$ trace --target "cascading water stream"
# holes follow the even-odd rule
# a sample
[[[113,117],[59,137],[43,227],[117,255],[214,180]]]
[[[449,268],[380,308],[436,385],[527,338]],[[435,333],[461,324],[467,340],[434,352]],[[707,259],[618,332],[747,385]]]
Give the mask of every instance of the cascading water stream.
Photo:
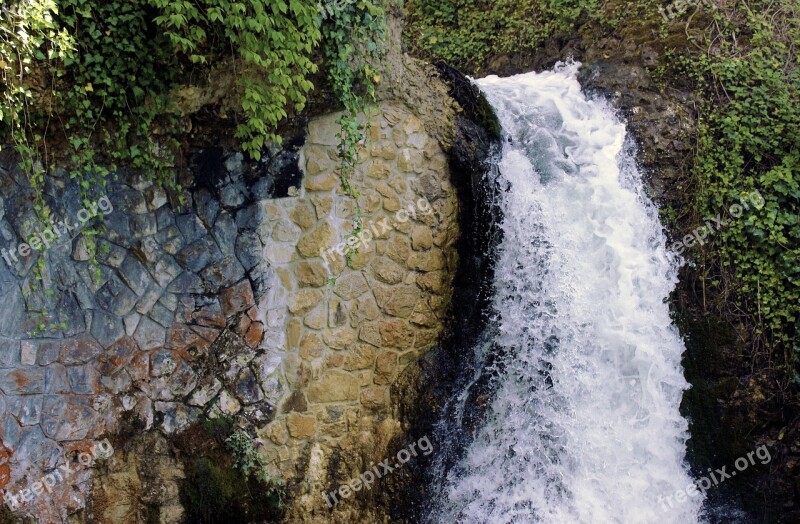
[[[666,299],[676,283],[677,260],[667,249],[655,206],[646,198],[632,152],[627,147],[625,127],[603,101],[586,99],[576,78],[578,64],[572,63],[541,74],[530,73],[509,78],[488,77],[477,82],[497,112],[506,137],[499,168],[500,176],[503,239],[497,250],[491,325],[493,340],[477,356],[492,375],[493,394],[479,427],[454,465],[444,472],[429,523],[690,523],[700,521],[703,495],[696,493],[668,506],[663,498],[684,490],[693,482],[684,459],[688,424],[678,411],[683,391],[688,387],[682,373],[681,356],[685,348],[670,317]]]

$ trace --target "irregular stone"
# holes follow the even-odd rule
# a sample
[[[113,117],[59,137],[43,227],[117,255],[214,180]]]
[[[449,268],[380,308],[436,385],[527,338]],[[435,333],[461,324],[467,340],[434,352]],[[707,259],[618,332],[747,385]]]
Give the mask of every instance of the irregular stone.
[[[305,231],[312,227],[316,222],[316,216],[314,210],[306,204],[301,204],[293,208],[290,213],[290,217],[294,223],[298,225],[301,229]]]
[[[325,307],[321,305],[321,306],[315,308],[305,316],[304,320],[304,324],[308,327],[312,329],[322,329],[326,326],[327,322],[327,317]]]
[[[380,334],[383,345],[387,347],[401,349],[410,349],[414,348],[415,331],[406,321],[398,319],[380,321]]]
[[[36,365],[37,358],[38,344],[34,341],[29,340],[21,341],[21,364],[27,366],[31,366]]]
[[[246,271],[248,271],[254,268],[261,260],[263,247],[257,233],[248,231],[243,233],[236,238],[235,249],[236,256]]]
[[[0,340],[0,369],[5,368],[13,368],[18,366],[21,361],[21,345],[19,340]]]
[[[433,240],[432,233],[430,228],[422,225],[415,225],[411,230],[412,249],[419,251],[430,249],[433,244]]]
[[[222,291],[221,296],[221,304],[224,317],[229,317],[235,314],[246,310],[255,305],[252,289],[249,281],[245,279],[233,286]]]
[[[164,256],[156,262],[152,269],[152,275],[160,287],[166,287],[181,275],[182,271],[181,267],[172,256]]]
[[[64,364],[69,365],[82,364],[87,362],[103,352],[103,347],[99,344],[92,337],[86,336],[70,339],[64,342],[59,359]]]
[[[422,274],[417,277],[417,283],[422,290],[439,295],[443,295],[446,291],[445,282],[446,274],[442,271],[431,272]]]
[[[338,146],[339,142],[337,135],[340,131],[340,126],[338,123],[339,114],[335,113],[316,118],[309,122],[308,129],[308,136],[307,140],[308,144],[314,144],[330,146]]]
[[[417,286],[401,284],[392,287],[381,285],[375,285],[373,289],[377,303],[381,310],[392,316],[402,318],[408,318],[426,298]]]
[[[380,316],[380,312],[376,300],[371,293],[360,298],[352,303],[350,317],[352,326],[354,327],[359,326],[362,322],[374,320]]]
[[[133,338],[142,350],[147,351],[164,347],[166,340],[166,329],[147,317],[143,317],[139,323]]]
[[[366,173],[368,177],[373,179],[380,180],[387,179],[391,174],[391,170],[387,164],[381,161],[376,161],[368,168]]]
[[[288,298],[287,305],[290,312],[297,315],[303,315],[315,307],[322,299],[324,295],[323,292],[317,289],[305,289],[291,294]]]
[[[96,420],[97,414],[91,407],[89,398],[81,396],[67,395],[47,395],[44,400],[42,412],[42,420],[40,426],[45,435],[57,441],[70,440],[79,440],[84,438]]]
[[[241,406],[238,400],[226,390],[223,390],[219,397],[218,405],[223,414],[231,416],[236,414],[241,410]]]
[[[39,395],[31,395],[33,396],[15,397],[21,400],[21,403],[18,416],[19,423],[23,426],[32,426],[40,423],[44,397]]]
[[[388,403],[388,390],[384,387],[376,386],[372,386],[364,389],[364,390],[361,394],[361,404],[368,409],[381,409],[386,407]]]
[[[198,276],[193,273],[185,272],[180,275],[167,287],[167,291],[174,293],[203,293],[206,291],[202,281],[199,276]]]
[[[380,346],[382,343],[382,339],[378,322],[367,322],[362,324],[359,333],[359,340],[369,343],[376,346]]]
[[[296,225],[284,222],[278,222],[275,226],[272,232],[272,238],[277,241],[284,242],[289,242],[293,243],[298,241],[303,231]]]
[[[89,365],[67,367],[67,373],[72,392],[76,394],[85,395],[97,394],[100,390],[101,385],[99,372]]]
[[[352,349],[348,350],[344,357],[343,368],[348,371],[352,371],[366,369],[372,369],[375,360],[376,350],[372,345],[362,343],[358,343],[353,345]]]
[[[329,327],[338,327],[343,325],[347,320],[347,313],[345,304],[341,301],[335,298],[331,298],[329,302]]]
[[[45,393],[52,394],[69,393],[71,389],[67,375],[67,370],[62,364],[54,363],[45,368]]]
[[[141,314],[144,315],[148,314],[164,292],[163,288],[159,287],[156,283],[152,283],[141,297],[136,305],[136,311]]]
[[[16,395],[41,394],[45,392],[46,386],[45,373],[44,368],[36,367],[27,367],[12,370],[6,369],[0,371],[0,388],[6,395]]]
[[[197,408],[185,406],[184,404],[172,402],[155,402],[155,411],[161,413],[163,417],[161,426],[163,431],[168,435],[176,433],[184,429],[199,418],[201,411]],[[161,511],[162,518],[165,518],[163,505]]]
[[[243,404],[248,405],[253,404],[264,399],[264,395],[253,372],[248,368],[244,368],[239,375],[234,388],[235,393],[237,397]]]
[[[317,175],[304,177],[304,185],[307,191],[331,191],[337,186],[338,182],[337,178],[331,174],[321,174]]]
[[[200,239],[188,245],[177,254],[176,258],[181,267],[192,273],[198,273],[208,265],[212,259],[211,244],[205,239]]]
[[[402,282],[407,270],[394,261],[384,257],[376,257],[371,264],[372,271],[376,278],[382,282],[392,285]]]
[[[295,257],[295,248],[292,244],[277,242],[269,239],[265,244],[264,256],[270,263],[275,265],[286,264],[292,261]]]
[[[316,432],[316,417],[309,415],[305,415],[298,413],[290,413],[286,418],[286,423],[290,436],[297,439],[304,439],[313,437]]]
[[[113,344],[126,335],[124,329],[122,322],[119,318],[101,310],[95,310],[92,315],[91,334],[101,345],[107,347]]]
[[[321,356],[325,349],[325,345],[317,334],[313,333],[307,333],[302,339],[300,343],[300,355],[303,360],[309,361]]]
[[[375,362],[375,366],[374,383],[380,385],[386,385],[391,384],[398,366],[398,353],[391,351],[383,351],[378,356]]]
[[[274,444],[278,446],[284,446],[288,441],[289,435],[285,423],[281,420],[279,421],[275,421],[267,426],[264,432],[265,437],[269,439]]]
[[[300,318],[294,318],[290,320],[287,326],[287,347],[290,349],[298,349],[302,333],[302,322]]]
[[[97,303],[103,308],[117,315],[125,315],[132,310],[138,298],[136,294],[124,284],[117,276],[112,276],[100,289],[96,295]]]
[[[411,254],[411,249],[407,239],[398,235],[394,235],[385,243],[385,254],[393,260],[399,263],[404,264]]]
[[[343,328],[325,330],[323,334],[323,339],[326,345],[332,348],[341,350],[345,349],[357,339],[356,331],[349,327],[341,327]]]
[[[128,365],[131,361],[135,353],[138,349],[135,340],[129,337],[124,337],[107,349],[104,353],[97,357],[97,365],[98,369],[103,375],[108,376],[112,375],[120,369]]]
[[[436,315],[431,308],[426,302],[421,302],[409,318],[412,324],[429,327],[437,326],[440,322]]]
[[[156,234],[158,229],[156,216],[152,213],[144,214],[129,217],[130,228],[133,238],[142,238]]]
[[[440,249],[436,248],[426,252],[416,252],[411,254],[406,263],[409,268],[419,271],[430,272],[445,269],[447,265],[444,255]]]
[[[259,322],[252,322],[249,327],[245,335],[244,334],[245,341],[250,347],[257,348],[260,344],[264,333],[263,324]]]
[[[316,403],[336,402],[354,400],[358,400],[359,386],[359,382],[356,376],[346,372],[338,370],[328,370],[321,379],[308,385],[307,394],[309,402]]]
[[[299,287],[321,287],[328,281],[328,272],[322,263],[318,261],[300,261],[295,268],[295,273]]]
[[[336,238],[333,226],[327,221],[326,221],[304,235],[297,245],[297,249],[302,256],[306,258],[318,257],[323,252],[332,247]]]
[[[333,203],[332,197],[328,196],[315,196],[311,198],[311,199],[315,209],[317,219],[322,220],[329,216],[332,209]]]
[[[150,358],[150,375],[154,377],[159,377],[172,374],[177,369],[178,365],[177,360],[172,351],[166,350],[159,350],[151,353]]]
[[[204,407],[214,398],[222,387],[222,383],[215,377],[211,377],[209,382],[201,385],[194,391],[188,402],[191,405],[199,407]]]
[[[183,214],[176,217],[176,224],[182,235],[186,243],[190,244],[206,236],[208,232],[196,214]]]
[[[213,292],[221,287],[227,287],[240,280],[245,276],[245,271],[234,255],[227,255],[217,262],[210,265],[203,270],[200,274],[209,290]]]
[[[166,328],[170,327],[174,320],[174,314],[162,305],[159,303],[154,306],[149,315],[149,319],[150,318],[162,326]]]
[[[345,300],[351,300],[360,296],[369,290],[369,287],[365,278],[360,272],[350,272],[338,278],[337,279],[334,288],[335,293]]]

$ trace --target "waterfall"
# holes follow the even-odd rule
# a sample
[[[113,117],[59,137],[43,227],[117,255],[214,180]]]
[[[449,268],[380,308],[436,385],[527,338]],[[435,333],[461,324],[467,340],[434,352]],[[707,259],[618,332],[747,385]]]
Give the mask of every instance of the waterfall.
[[[554,71],[524,74],[508,78],[490,77],[477,81],[496,111],[504,131],[504,144],[499,166],[502,240],[497,249],[490,331],[492,339],[474,351],[493,384],[482,417],[455,462],[443,469],[429,523],[688,523],[700,521],[704,495],[692,489],[678,501],[676,492],[686,493],[692,481],[685,459],[688,422],[678,413],[683,391],[688,387],[681,370],[683,343],[670,317],[667,298],[677,281],[678,258],[667,250],[656,208],[646,196],[625,127],[604,101],[585,97],[576,78],[579,63],[559,64]]]

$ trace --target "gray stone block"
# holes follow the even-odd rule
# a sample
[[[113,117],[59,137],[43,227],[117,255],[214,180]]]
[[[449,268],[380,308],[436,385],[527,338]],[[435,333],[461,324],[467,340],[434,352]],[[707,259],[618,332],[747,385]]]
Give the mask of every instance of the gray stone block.
[[[133,337],[141,349],[145,351],[164,347],[166,340],[166,329],[147,317],[142,317]]]
[[[119,271],[122,278],[137,295],[142,296],[153,280],[143,264],[132,254],[128,254]]]
[[[208,232],[198,217],[194,214],[184,214],[176,216],[176,223],[178,228],[183,236],[186,243],[190,244],[206,236]]]
[[[129,221],[132,237],[138,239],[156,234],[158,230],[156,217],[154,213],[147,213],[149,214],[135,215],[130,217]]]
[[[37,367],[22,367],[12,370],[6,369],[0,370],[0,390],[7,395],[17,395],[40,394],[45,393],[45,368]]]
[[[106,347],[110,346],[125,335],[124,328],[121,319],[116,316],[101,310],[95,310],[92,315],[91,334],[101,345]]]

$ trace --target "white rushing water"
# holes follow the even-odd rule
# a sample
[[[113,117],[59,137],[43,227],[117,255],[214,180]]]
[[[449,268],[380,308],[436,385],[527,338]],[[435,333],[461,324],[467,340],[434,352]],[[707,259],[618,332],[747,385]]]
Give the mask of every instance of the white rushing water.
[[[429,521],[440,523],[692,523],[701,520],[702,496],[694,492],[680,503],[673,496],[693,482],[684,460],[688,424],[678,412],[682,394],[687,387],[680,362],[684,347],[676,328],[672,325],[666,298],[676,283],[677,261],[667,250],[654,205],[646,198],[632,153],[625,148],[626,128],[603,101],[586,99],[576,78],[578,64],[569,64],[541,74],[531,73],[508,78],[488,77],[477,82],[495,108],[507,138],[500,163],[501,185],[510,188],[501,195],[503,241],[498,250],[494,301],[496,344],[505,354],[496,392],[483,423],[457,465],[450,471]],[[673,494],[671,507],[663,498]]]

